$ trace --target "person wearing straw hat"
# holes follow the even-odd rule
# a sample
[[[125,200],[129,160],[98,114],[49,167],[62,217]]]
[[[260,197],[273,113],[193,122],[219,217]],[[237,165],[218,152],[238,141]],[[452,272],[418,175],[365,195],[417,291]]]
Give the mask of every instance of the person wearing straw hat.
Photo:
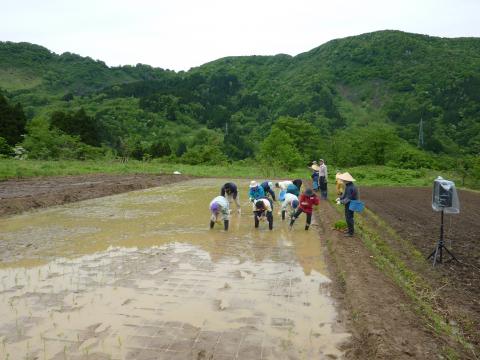
[[[308,230],[311,223],[312,216],[313,210],[313,206],[319,205],[320,200],[316,194],[314,193],[312,189],[308,188],[299,198],[299,206],[295,213],[291,219],[289,226],[291,230],[293,226],[295,221],[303,211],[306,215],[306,221],[305,230]]]
[[[224,221],[224,230],[227,231],[229,226],[229,203],[227,199],[223,196],[216,196],[211,202],[209,207],[211,212],[210,223],[210,229],[213,229],[214,225],[220,221],[220,218]]]
[[[357,189],[353,183],[356,180],[347,172],[338,175],[338,179],[342,181],[345,185],[345,190],[340,198],[337,198],[337,203],[344,204],[345,208],[345,218],[348,228],[348,230],[345,236],[352,237],[354,234],[354,211],[349,209],[349,204],[351,200],[357,200],[358,196],[358,192]]]
[[[310,168],[313,171],[311,175],[312,181],[312,187],[315,192],[318,191],[319,187],[319,172],[320,168],[315,160],[313,162]]]
[[[252,180],[250,183],[249,188],[249,198],[251,202],[253,202],[258,199],[265,197],[265,193],[264,190],[256,181]]]
[[[335,178],[336,180],[336,186],[335,184],[337,196],[339,196],[339,197],[343,194],[345,187],[345,186],[342,180],[339,179],[339,175],[341,175],[341,171],[337,169]]]

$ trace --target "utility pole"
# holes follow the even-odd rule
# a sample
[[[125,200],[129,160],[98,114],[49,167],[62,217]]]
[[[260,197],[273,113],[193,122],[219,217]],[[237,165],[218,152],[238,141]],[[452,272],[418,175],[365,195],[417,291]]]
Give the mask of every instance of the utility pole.
[[[228,122],[226,122],[225,125],[225,135],[228,135]]]
[[[418,143],[418,147],[423,148],[424,144],[423,124],[423,119],[422,117],[419,126],[419,132]]]

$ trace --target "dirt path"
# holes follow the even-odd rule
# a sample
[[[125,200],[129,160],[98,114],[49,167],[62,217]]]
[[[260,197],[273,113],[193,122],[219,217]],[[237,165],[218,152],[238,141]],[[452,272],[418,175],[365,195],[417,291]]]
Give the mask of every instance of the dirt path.
[[[124,175],[92,174],[90,175],[68,176],[54,177],[34,178],[22,180],[9,180],[0,182],[0,216],[18,213],[31,209],[45,207],[111,195],[134,190],[143,189],[177,182],[192,178],[191,176],[179,175],[152,175],[142,174]]]
[[[353,340],[349,345],[347,351],[347,358],[354,359],[416,359],[439,358],[443,347],[447,343],[427,329],[419,317],[414,311],[409,299],[389,278],[376,267],[370,254],[358,237],[349,238],[332,229],[332,224],[343,217],[329,203],[323,202],[316,219],[324,226],[319,229],[321,239],[327,244],[329,254],[327,261],[331,273],[337,275],[334,290],[343,307],[343,312],[349,331],[353,333]]]

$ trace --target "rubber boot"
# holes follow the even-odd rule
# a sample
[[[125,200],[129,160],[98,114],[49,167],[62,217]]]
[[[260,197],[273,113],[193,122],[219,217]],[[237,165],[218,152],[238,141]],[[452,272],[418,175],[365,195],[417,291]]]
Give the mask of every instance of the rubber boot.
[[[295,218],[292,218],[289,225],[289,230],[292,230],[294,222],[295,222]]]
[[[228,231],[229,224],[229,220],[224,220],[224,230],[227,231]]]
[[[214,229],[213,228],[215,224],[215,222],[214,221],[210,221],[210,229]]]
[[[255,216],[254,220],[255,218],[255,228],[258,228],[259,226],[259,220],[257,216]]]
[[[285,220],[285,215],[286,211],[284,209],[281,213],[282,216],[282,220]]]
[[[309,224],[306,224],[305,226],[305,230],[309,230]]]

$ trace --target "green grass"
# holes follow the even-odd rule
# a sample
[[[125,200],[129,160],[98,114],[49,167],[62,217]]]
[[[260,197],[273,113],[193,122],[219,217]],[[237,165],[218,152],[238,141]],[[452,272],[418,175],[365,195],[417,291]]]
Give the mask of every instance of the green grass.
[[[310,171],[306,166],[292,171],[285,171],[268,167],[263,167],[252,161],[240,161],[226,165],[194,165],[166,163],[155,160],[146,162],[131,160],[127,163],[123,163],[117,160],[97,160],[87,161],[61,160],[57,161],[0,159],[0,180],[15,178],[26,178],[38,176],[53,176],[76,175],[100,173],[115,174],[170,174],[177,170],[186,175],[209,177],[249,178],[263,179],[267,178],[276,179],[287,179],[300,178],[309,179]],[[384,166],[360,166],[341,170],[350,172],[357,181],[357,186],[408,186],[431,186],[435,178],[440,175],[447,179],[458,180],[454,173],[445,173],[425,169],[413,170],[393,168]],[[329,169],[330,175],[330,188],[334,187],[335,167],[330,165]]]
[[[126,163],[122,163],[118,161],[51,161],[29,160],[0,159],[0,180],[4,180],[14,178],[26,178],[38,176],[57,176],[91,174],[99,173],[114,174],[171,174],[176,170],[186,175],[210,177],[251,178],[300,178],[308,176],[308,169],[287,172],[270,169],[264,169],[254,164],[240,162],[224,166],[202,165],[194,165],[163,163],[154,161],[148,162],[136,161],[132,160]]]

